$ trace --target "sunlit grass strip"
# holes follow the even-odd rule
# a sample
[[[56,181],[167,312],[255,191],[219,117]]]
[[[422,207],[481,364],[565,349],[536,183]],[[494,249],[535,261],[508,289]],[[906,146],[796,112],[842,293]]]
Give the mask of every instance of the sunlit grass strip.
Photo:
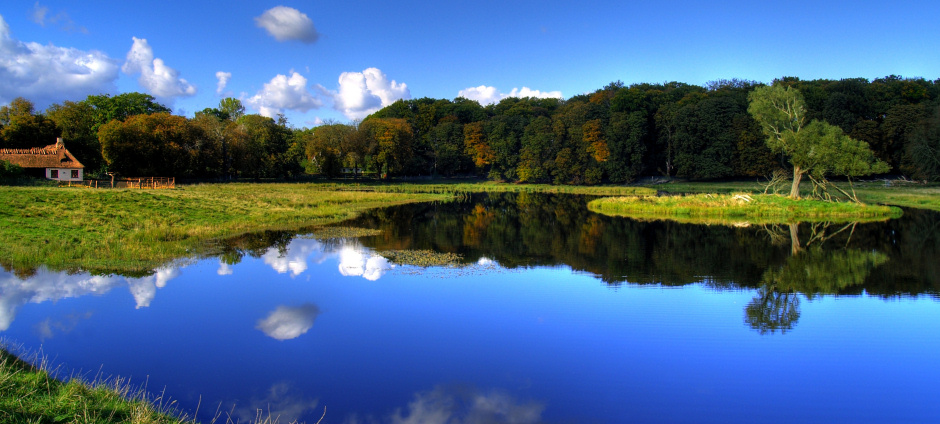
[[[126,381],[115,379],[85,383],[77,378],[65,382],[54,379],[54,370],[49,370],[42,366],[36,368],[0,347],[0,423],[121,423],[144,424],[178,423],[191,422],[182,417],[177,417],[171,407],[161,404],[161,399],[149,399],[145,391],[132,388]]]
[[[900,216],[900,209],[886,206],[876,206],[844,202],[827,202],[807,199],[795,200],[780,195],[714,194],[695,194],[697,195],[623,197],[603,198],[589,202],[588,207],[595,212],[608,215],[648,219],[671,219],[689,222],[700,220],[705,223],[740,222],[760,223],[806,221],[845,221],[883,219]]]

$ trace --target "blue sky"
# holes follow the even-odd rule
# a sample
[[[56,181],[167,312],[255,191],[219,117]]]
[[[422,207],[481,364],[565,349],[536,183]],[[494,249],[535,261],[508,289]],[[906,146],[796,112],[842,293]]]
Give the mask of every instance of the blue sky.
[[[893,74],[909,77],[940,78],[940,1],[828,1],[753,2],[749,1],[495,1],[457,2],[435,1],[287,1],[283,2],[168,0],[145,3],[118,1],[45,1],[6,1],[0,8],[0,105],[22,95],[42,109],[54,102],[83,99],[89,94],[138,91],[152,94],[179,114],[189,116],[227,96],[240,98],[251,113],[284,113],[295,127],[308,127],[329,119],[343,122],[358,119],[399,98],[454,98],[461,95],[488,104],[508,95],[569,97],[596,90],[617,79],[629,83],[679,81],[698,85],[717,79],[739,78],[767,82],[785,75],[806,79],[877,78]]]

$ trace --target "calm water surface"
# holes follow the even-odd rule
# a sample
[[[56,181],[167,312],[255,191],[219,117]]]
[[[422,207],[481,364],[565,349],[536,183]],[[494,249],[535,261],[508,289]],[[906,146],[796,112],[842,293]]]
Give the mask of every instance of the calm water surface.
[[[45,270],[0,272],[0,336],[42,352],[74,373],[120,375],[174,398],[191,414],[201,399],[200,418],[210,419],[221,404],[222,416],[246,421],[260,410],[284,423],[296,419],[316,423],[326,406],[325,423],[404,423],[837,422],[940,422],[940,231],[940,214],[909,210],[903,218],[886,223],[710,226],[609,218],[587,212],[584,197],[524,194],[477,196],[455,203],[414,205],[376,211],[343,225],[382,229],[381,235],[356,239],[321,240],[281,233],[265,233],[233,239],[222,256],[182,262],[142,277],[72,275]],[[402,250],[453,254],[443,266],[415,266],[442,255],[417,254],[418,260],[401,259]]]

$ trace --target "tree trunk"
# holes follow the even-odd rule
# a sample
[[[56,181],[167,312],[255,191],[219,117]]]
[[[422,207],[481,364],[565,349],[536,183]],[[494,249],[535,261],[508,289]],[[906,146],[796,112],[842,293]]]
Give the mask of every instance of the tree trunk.
[[[799,187],[803,171],[797,166],[794,166],[792,186],[791,187],[791,191],[789,197],[793,199],[798,199],[800,196],[799,191]]]

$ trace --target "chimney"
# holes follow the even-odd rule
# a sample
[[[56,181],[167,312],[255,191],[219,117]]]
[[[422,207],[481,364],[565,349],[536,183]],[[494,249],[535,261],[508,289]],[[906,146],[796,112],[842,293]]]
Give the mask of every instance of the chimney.
[[[56,145],[56,149],[60,149],[64,148],[64,143],[62,138],[61,137],[57,137]]]

